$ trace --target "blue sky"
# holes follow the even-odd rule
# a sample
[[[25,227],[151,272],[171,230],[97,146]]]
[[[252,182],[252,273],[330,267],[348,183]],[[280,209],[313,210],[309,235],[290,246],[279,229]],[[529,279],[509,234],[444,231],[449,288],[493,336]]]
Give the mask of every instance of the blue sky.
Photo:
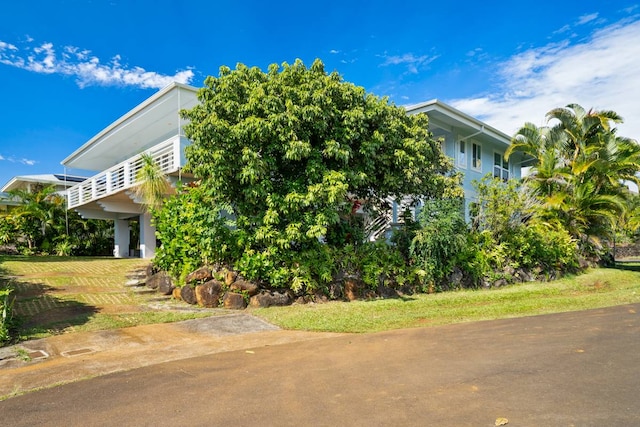
[[[547,110],[575,102],[589,108],[615,110],[626,119],[618,133],[640,140],[640,2],[628,1],[461,1],[437,2],[415,1],[280,1],[77,0],[5,2],[0,8],[0,77],[3,84],[0,107],[0,186],[16,175],[64,172],[60,161],[116,119],[174,79],[200,87],[207,75],[217,75],[220,65],[234,66],[239,62],[265,70],[272,63],[292,62],[299,57],[309,66],[316,57],[324,61],[327,71],[336,71],[349,81],[402,106],[439,98],[511,135],[526,120],[542,126]]]

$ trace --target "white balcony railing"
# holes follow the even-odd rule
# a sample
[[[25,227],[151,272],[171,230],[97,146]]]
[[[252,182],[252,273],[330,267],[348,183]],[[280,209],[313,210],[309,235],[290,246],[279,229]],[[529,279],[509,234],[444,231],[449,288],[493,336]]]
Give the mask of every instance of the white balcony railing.
[[[141,153],[94,176],[75,186],[68,189],[68,208],[74,208],[133,187],[138,183],[137,175],[142,166]],[[144,152],[150,155],[164,173],[175,172],[180,165],[181,147],[181,138],[176,136]]]

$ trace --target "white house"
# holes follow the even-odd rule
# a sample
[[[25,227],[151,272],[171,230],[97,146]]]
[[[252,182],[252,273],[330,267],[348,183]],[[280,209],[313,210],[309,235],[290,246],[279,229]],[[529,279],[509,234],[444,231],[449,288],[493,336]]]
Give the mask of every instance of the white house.
[[[137,173],[141,166],[141,153],[148,153],[171,180],[182,179],[182,169],[185,164],[184,147],[189,143],[183,132],[184,121],[179,114],[179,110],[192,108],[197,102],[197,89],[184,84],[172,83],[155,94],[111,124],[63,160],[62,164],[68,168],[95,171],[96,175],[68,190],[68,208],[76,210],[84,218],[105,219],[114,220],[115,244],[114,257],[127,257],[130,253],[130,239],[129,220],[138,220],[140,239],[140,257],[152,258],[155,252],[156,242],[154,230],[150,223],[150,215],[144,211],[140,200],[136,200],[131,190],[137,184]]]
[[[404,107],[408,114],[426,113],[429,119],[429,129],[434,138],[442,141],[441,148],[453,161],[455,168],[463,174],[462,186],[465,200],[465,215],[469,216],[469,204],[478,198],[472,182],[490,173],[503,179],[521,178],[521,153],[514,153],[508,162],[504,158],[504,154],[510,143],[510,137],[504,133],[479,120],[468,115],[439,100],[435,99],[422,103]],[[368,220],[367,238],[372,241],[384,237],[389,238],[394,227],[402,225],[404,212],[408,209],[414,219],[421,206],[411,206],[412,199],[408,197],[402,200],[391,198],[387,200],[392,210],[387,214]]]
[[[36,175],[27,175],[14,177],[3,186],[0,190],[0,212],[8,211],[9,206],[19,206],[21,201],[6,192],[17,190],[22,190],[27,192],[31,192],[38,188],[52,186],[54,187],[56,192],[65,197],[67,189],[85,180],[85,177],[74,176],[65,174],[40,174]]]
[[[140,201],[136,199],[131,190],[136,184],[136,175],[141,166],[140,153],[149,153],[172,180],[183,179],[182,169],[185,164],[184,148],[189,142],[183,132],[184,121],[179,116],[179,110],[192,108],[197,102],[197,89],[183,84],[173,83],[160,91],[110,125],[61,162],[68,168],[91,170],[98,172],[94,176],[68,190],[68,208],[77,210],[84,218],[109,219],[115,221],[115,257],[128,257],[130,241],[129,224],[130,219],[138,219],[140,226],[140,257],[153,258],[156,243],[154,231],[150,223],[150,216],[144,213]],[[506,179],[520,176],[520,167],[514,155],[510,164],[504,160],[503,155],[509,144],[509,136],[437,100],[405,108],[408,114],[427,113],[430,120],[430,129],[434,136],[444,138],[443,151],[455,159],[456,167],[465,173],[464,189],[467,200],[473,200],[474,194],[471,182],[489,172]],[[393,216],[386,223],[397,223],[400,209],[395,205]]]
[[[54,186],[56,192],[63,193],[70,187],[85,180],[87,177],[74,176],[66,174],[40,174],[38,175],[27,175],[14,177],[0,189],[1,192],[7,192],[15,190],[23,190],[30,192],[37,187],[41,187]]]
[[[473,180],[479,180],[488,173],[505,180],[513,178],[517,179],[521,178],[521,167],[523,159],[521,153],[513,153],[508,162],[503,156],[510,143],[511,137],[497,129],[450,106],[438,100],[434,99],[423,103],[405,107],[408,114],[426,113],[429,119],[429,128],[435,139],[443,139],[442,148],[443,152],[453,159],[456,169],[462,172],[464,176],[462,185],[467,205],[476,199],[476,194],[472,184]]]

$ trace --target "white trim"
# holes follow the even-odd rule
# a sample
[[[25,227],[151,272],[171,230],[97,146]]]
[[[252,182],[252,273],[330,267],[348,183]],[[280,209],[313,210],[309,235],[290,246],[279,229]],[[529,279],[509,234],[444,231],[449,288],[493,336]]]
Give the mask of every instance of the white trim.
[[[141,154],[149,154],[160,168],[163,173],[168,174],[177,172],[181,166],[175,156],[181,146],[181,138],[176,135],[167,140],[90,178],[79,184],[67,189],[68,208],[75,208],[130,188],[137,184],[137,172],[142,166]]]
[[[408,114],[428,113],[431,111],[435,111],[455,120],[462,125],[473,129],[477,132],[481,132],[502,143],[506,146],[510,146],[511,137],[505,133],[443,102],[437,99],[435,99],[418,104],[406,106],[404,108]]]
[[[495,150],[493,152],[492,166],[491,173],[496,178],[495,171],[496,166],[499,166],[501,171],[499,178],[504,179],[502,174],[505,170],[508,174],[507,180],[512,178],[511,163],[504,159],[504,152],[500,152]],[[495,158],[496,154],[500,156],[501,160],[501,165],[496,165]],[[504,167],[505,163],[507,163],[507,168]]]
[[[468,145],[467,141],[463,139],[461,140],[455,139],[457,140],[456,145],[456,166],[460,168],[467,169],[469,162],[469,154]],[[463,145],[464,149],[464,153],[461,152],[460,149]]]
[[[471,148],[470,152],[471,156],[470,166],[471,170],[478,172],[482,172],[482,146],[481,144],[477,142],[471,141]],[[477,158],[474,154],[474,146],[478,148],[479,151],[478,155],[479,154]],[[479,166],[474,166],[474,163],[477,159],[479,163]]]

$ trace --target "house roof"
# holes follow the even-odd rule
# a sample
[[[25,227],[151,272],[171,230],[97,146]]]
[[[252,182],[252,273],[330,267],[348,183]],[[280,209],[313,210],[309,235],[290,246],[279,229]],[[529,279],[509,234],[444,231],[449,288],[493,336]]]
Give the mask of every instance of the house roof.
[[[76,150],[60,163],[69,168],[97,171],[106,169],[139,153],[152,146],[180,133],[183,121],[179,116],[179,110],[191,108],[197,103],[197,88],[184,84],[173,82],[160,90],[112,123]]]
[[[37,184],[61,186],[67,188],[84,181],[86,177],[61,174],[40,174],[38,175],[32,175],[18,176],[14,177],[1,188],[0,191],[4,192],[27,188],[29,184]]]
[[[468,138],[471,136],[477,136],[480,140],[483,135],[508,145],[510,144],[511,137],[503,132],[437,99],[433,99],[419,104],[404,106],[405,110],[410,114],[427,113],[428,117],[436,124],[449,127],[451,131],[455,128],[461,138]]]

